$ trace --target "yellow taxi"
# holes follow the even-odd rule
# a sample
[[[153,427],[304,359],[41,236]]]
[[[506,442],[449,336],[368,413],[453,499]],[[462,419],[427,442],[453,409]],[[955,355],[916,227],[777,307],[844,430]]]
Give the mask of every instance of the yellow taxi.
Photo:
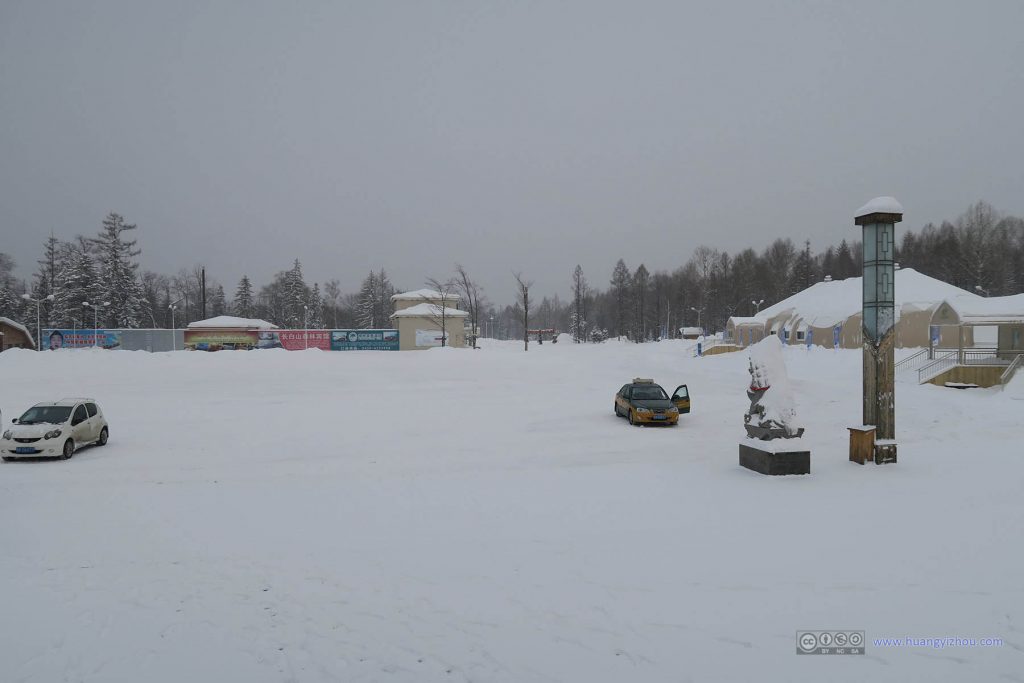
[[[670,398],[661,386],[646,378],[634,378],[632,382],[624,385],[615,395],[614,410],[617,416],[626,417],[632,425],[652,424],[677,425],[680,413],[690,413],[690,398],[687,385],[680,385]]]

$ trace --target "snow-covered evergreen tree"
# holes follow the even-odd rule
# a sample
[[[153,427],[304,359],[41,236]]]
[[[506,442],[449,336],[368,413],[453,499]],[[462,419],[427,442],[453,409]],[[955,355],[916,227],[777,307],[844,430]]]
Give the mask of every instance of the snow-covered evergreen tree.
[[[310,296],[308,307],[308,324],[310,329],[324,329],[324,318],[323,301],[318,283],[315,283]]]
[[[357,324],[364,329],[377,329],[386,328],[390,323],[389,317],[393,312],[391,296],[396,292],[385,271],[381,269],[380,273],[371,271],[363,282],[358,296],[357,317]]]
[[[211,288],[210,301],[210,313],[211,317],[223,316],[227,313],[226,295],[222,285],[218,284]]]
[[[134,259],[141,253],[136,247],[136,240],[125,239],[125,233],[135,230],[137,226],[125,223],[123,217],[111,212],[103,221],[103,228],[97,238],[92,241],[99,266],[99,279],[103,300],[111,303],[102,317],[108,327],[138,328],[145,311],[145,299],[136,273],[138,266]]]
[[[36,299],[42,301],[40,308],[40,319],[42,327],[52,326],[53,302],[47,299],[48,295],[55,294],[57,285],[58,275],[62,266],[61,261],[62,250],[60,241],[51,234],[44,243],[44,250],[43,257],[37,261],[39,267],[33,279],[31,296]]]
[[[96,270],[91,257],[83,245],[69,245],[62,259],[62,267],[58,279],[52,310],[52,325],[56,327],[93,327],[93,313],[82,308],[83,302],[99,302],[103,295],[97,280]]]
[[[254,313],[254,305],[253,286],[247,275],[243,275],[236,289],[234,300],[233,309],[234,315],[245,318],[252,318]]]
[[[305,310],[309,297],[309,291],[304,281],[300,261],[295,259],[293,267],[285,276],[284,285],[284,315],[287,326],[295,328],[299,328],[304,324]]]

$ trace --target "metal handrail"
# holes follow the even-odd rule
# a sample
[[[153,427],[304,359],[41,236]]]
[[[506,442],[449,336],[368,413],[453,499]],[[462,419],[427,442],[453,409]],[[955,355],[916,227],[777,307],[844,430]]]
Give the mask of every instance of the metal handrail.
[[[1017,355],[1000,377],[1000,383],[1003,388],[1007,385],[1014,375],[1024,364],[1024,353]]]
[[[959,360],[958,356],[959,352],[954,350],[938,356],[931,362],[918,369],[918,383],[922,384],[935,377],[946,369],[956,366]]]
[[[917,369],[917,367],[910,367],[916,361],[920,361],[924,356],[928,360],[930,349],[925,348],[895,364],[894,371],[895,373],[899,373],[905,371]]]

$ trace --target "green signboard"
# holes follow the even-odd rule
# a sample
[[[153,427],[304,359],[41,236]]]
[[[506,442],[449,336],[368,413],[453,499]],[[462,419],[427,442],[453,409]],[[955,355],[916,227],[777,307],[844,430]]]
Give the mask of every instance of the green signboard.
[[[351,350],[378,350],[395,351],[399,350],[399,334],[397,330],[388,329],[386,330],[332,330],[330,348],[334,350],[346,351]]]

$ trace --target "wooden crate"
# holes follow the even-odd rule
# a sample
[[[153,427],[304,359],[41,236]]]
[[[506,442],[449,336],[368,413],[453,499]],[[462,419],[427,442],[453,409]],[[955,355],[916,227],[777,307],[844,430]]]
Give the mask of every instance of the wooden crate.
[[[848,427],[850,434],[850,448],[849,457],[850,461],[862,465],[869,461],[874,461],[874,447],[876,426],[871,425],[859,425],[861,426]]]

